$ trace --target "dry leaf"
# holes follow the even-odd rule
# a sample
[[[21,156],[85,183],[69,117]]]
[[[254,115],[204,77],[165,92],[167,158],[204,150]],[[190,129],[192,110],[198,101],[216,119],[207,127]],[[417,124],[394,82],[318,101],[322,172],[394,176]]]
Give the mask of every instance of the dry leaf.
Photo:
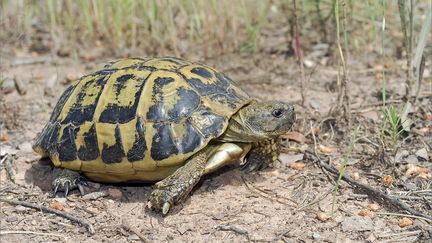
[[[367,185],[369,184],[368,180],[366,178],[362,178],[361,180],[360,178],[360,183]]]
[[[432,113],[428,112],[426,113],[425,113],[423,117],[425,121],[432,121]]]
[[[332,164],[339,172],[342,168],[342,165],[340,161],[338,160],[334,160],[333,162],[332,160]]]
[[[320,127],[316,127],[312,129],[313,134],[317,136],[320,132]]]
[[[407,171],[406,169],[405,175],[408,176],[412,176],[412,175],[416,176],[419,175],[428,177],[427,176],[427,175],[429,172],[428,168],[424,167],[420,167],[412,164],[408,164],[406,167]]]
[[[392,185],[393,181],[393,180],[392,176],[388,175],[387,175],[383,177],[382,180],[382,181],[385,186],[389,186]]]
[[[62,211],[64,210],[64,205],[61,203],[57,201],[53,201],[50,205],[51,208],[56,209]]]
[[[384,64],[384,68],[387,69],[391,68],[392,66],[392,64],[388,62],[385,62]]]
[[[360,178],[359,173],[357,172],[353,172],[351,176],[352,179],[357,180]]]
[[[298,171],[303,169],[305,167],[305,163],[301,162],[297,162],[292,164],[291,165],[290,167],[294,170],[298,170]]]
[[[374,77],[375,81],[381,81],[383,76],[382,77],[382,73],[380,72],[375,72],[375,73]]]
[[[328,220],[329,218],[330,220],[330,216],[329,216],[324,213],[321,212],[317,214],[317,218],[321,221],[324,222]]]
[[[406,217],[402,218],[399,222],[399,226],[402,228],[409,226],[413,224],[413,221],[409,218]]]
[[[0,134],[0,141],[8,141],[9,139],[9,137],[7,133],[3,132],[1,133]]]
[[[306,137],[302,134],[298,132],[289,132],[281,136],[283,137],[283,138],[297,142],[302,144],[305,143],[306,139]]]
[[[372,203],[368,205],[368,208],[373,211],[375,212],[379,210],[379,208],[380,208],[378,204]]]
[[[78,78],[82,76],[82,74],[78,72],[69,72],[71,73],[67,73],[65,79],[66,79],[66,83],[69,83],[74,81],[78,79]]]
[[[374,214],[370,211],[365,209],[361,210],[360,210],[358,214],[359,216],[372,218]]]
[[[319,146],[319,150],[324,154],[328,154],[326,155],[332,154],[335,150],[335,148],[328,147],[320,144]]]
[[[429,133],[430,130],[429,127],[422,127],[424,128],[420,128],[419,130],[422,135],[423,133],[423,137],[424,136]]]

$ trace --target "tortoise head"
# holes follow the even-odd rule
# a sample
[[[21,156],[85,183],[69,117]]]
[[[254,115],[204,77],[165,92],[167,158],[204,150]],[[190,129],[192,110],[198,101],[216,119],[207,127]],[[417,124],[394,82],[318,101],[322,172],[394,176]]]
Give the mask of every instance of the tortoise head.
[[[289,131],[295,120],[295,113],[294,108],[290,103],[275,101],[271,101],[267,102],[253,102],[242,108],[231,118],[230,123],[226,132],[222,137],[223,140],[243,142],[254,142],[266,139],[274,138]]]
[[[245,125],[249,131],[256,134],[254,135],[262,136],[265,138],[271,138],[276,137],[285,133],[289,131],[293,124],[295,120],[295,113],[294,108],[291,104],[284,102],[272,101],[267,102],[254,102],[249,105],[245,107],[240,111],[242,114]]]

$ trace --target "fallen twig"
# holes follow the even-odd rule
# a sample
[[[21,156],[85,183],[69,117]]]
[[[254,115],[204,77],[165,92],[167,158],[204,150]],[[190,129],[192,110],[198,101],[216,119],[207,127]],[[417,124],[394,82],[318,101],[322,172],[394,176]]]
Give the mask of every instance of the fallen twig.
[[[387,215],[394,216],[407,217],[411,218],[420,219],[424,220],[428,222],[432,222],[432,219],[431,218],[427,218],[427,215],[426,217],[422,216],[419,216],[407,214],[396,213],[386,212],[377,212],[376,215]]]
[[[400,210],[404,210],[413,215],[418,216],[432,223],[432,217],[424,214],[412,208],[407,204],[398,200],[393,198],[390,196],[367,185],[365,185],[359,182],[354,180],[348,175],[341,175],[341,179],[345,181],[351,185],[363,191],[373,200],[378,201],[386,205],[391,206]],[[320,157],[312,152],[307,150],[304,157],[308,157],[314,161],[319,163],[319,166],[336,175],[339,175],[339,171],[335,168],[321,159]],[[327,157],[326,161],[328,162],[329,160]]]
[[[253,185],[249,182],[242,176],[243,177],[241,177],[246,187],[251,191],[254,189],[262,193],[256,193],[259,195],[272,201],[275,201],[281,204],[288,206],[294,206],[282,201],[277,198],[273,198],[273,197],[269,195],[269,193]],[[277,196],[285,199],[291,202],[297,206],[298,206],[298,203],[295,201],[291,199],[285,197]]]
[[[329,195],[333,190],[331,189],[329,190],[321,195],[321,196],[309,203],[301,206],[302,207],[300,207],[295,210],[299,211],[312,205],[317,203],[321,201]]]
[[[3,198],[0,198],[0,201],[15,205],[20,205],[26,207],[37,209],[41,210],[41,211],[50,213],[55,214],[62,217],[70,220],[86,227],[89,232],[90,233],[94,235],[95,231],[92,225],[84,220],[71,215],[61,211],[43,206],[32,203],[20,201],[11,200]]]
[[[34,64],[43,64],[50,61],[50,58],[44,57],[27,57],[25,58],[18,58],[11,61],[10,65],[13,66],[31,65]]]
[[[7,173],[8,178],[13,182],[15,182],[15,173],[13,167],[13,159],[11,155],[10,154],[6,154],[0,162],[0,166],[2,164],[4,164],[4,167]]]
[[[38,235],[49,236],[53,236],[61,238],[63,238],[65,242],[67,241],[67,237],[59,234],[47,233],[42,232],[28,231],[0,231],[0,235],[15,234],[31,234]]]
[[[128,231],[138,236],[142,242],[148,242],[147,238],[135,227],[131,225],[124,220],[123,219],[121,227],[127,231]]]
[[[424,197],[416,196],[412,196],[404,195],[398,196],[394,195],[393,197],[392,195],[392,198],[406,200],[418,200],[431,199],[431,197],[427,197],[423,196]]]
[[[412,231],[397,233],[385,234],[381,235],[377,235],[378,238],[387,238],[391,237],[391,238],[407,236],[416,235],[422,233],[422,231],[420,230],[414,230],[416,231]]]

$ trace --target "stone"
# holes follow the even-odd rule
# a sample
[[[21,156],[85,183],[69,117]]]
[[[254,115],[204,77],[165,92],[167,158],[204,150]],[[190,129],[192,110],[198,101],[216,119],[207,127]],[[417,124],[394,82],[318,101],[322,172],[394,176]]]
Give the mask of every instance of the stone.
[[[421,148],[423,149],[420,149],[414,154],[418,157],[427,161],[428,160],[429,160],[428,152],[427,152],[426,148]]]
[[[347,232],[357,232],[368,231],[373,230],[373,221],[368,217],[363,217],[359,216],[355,215],[357,216],[346,217],[341,223],[342,231]]]

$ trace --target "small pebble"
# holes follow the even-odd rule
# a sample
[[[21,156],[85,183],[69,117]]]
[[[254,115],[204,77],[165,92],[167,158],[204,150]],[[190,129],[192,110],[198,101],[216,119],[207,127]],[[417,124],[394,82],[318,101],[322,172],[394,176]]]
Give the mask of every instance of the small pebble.
[[[371,211],[364,209],[362,210],[360,210],[358,214],[359,216],[372,218],[373,217],[373,213]]]
[[[24,212],[29,210],[29,208],[19,205],[15,207],[15,210],[19,212]]]
[[[54,198],[53,200],[58,202],[64,204],[66,203],[67,199],[63,197],[57,197],[59,198]]]
[[[428,153],[426,149],[427,148],[424,148],[420,149],[414,154],[418,157],[422,159],[427,160],[429,159]]]
[[[380,206],[378,204],[372,203],[368,205],[368,207],[370,210],[375,212],[379,210]]]
[[[126,239],[129,241],[139,241],[140,239],[136,234],[132,234]]]
[[[10,216],[6,218],[6,222],[14,222],[18,220],[19,219],[15,216]]]
[[[351,176],[353,178],[351,179],[357,180],[361,177],[360,176],[358,172],[353,172]]]
[[[1,88],[1,92],[4,94],[9,94],[15,91],[15,83],[13,79],[11,78],[4,78],[3,81]]]
[[[419,163],[418,162],[417,156],[413,155],[409,155],[405,160],[406,163],[415,165]]]
[[[101,197],[104,197],[108,195],[108,192],[106,191],[99,191],[95,192],[89,193],[83,196],[82,198],[86,200],[93,200],[97,199]]]
[[[393,180],[392,176],[388,175],[387,175],[383,177],[382,180],[383,184],[386,186],[391,186],[393,182]]]
[[[399,226],[402,228],[409,226],[413,224],[413,221],[409,218],[406,217],[402,218],[399,222]]]
[[[99,212],[99,210],[97,208],[93,207],[88,207],[87,210],[88,211],[93,214],[98,214]]]
[[[122,191],[118,189],[114,188],[109,188],[108,190],[108,194],[110,198],[117,200],[121,199],[122,197]]]
[[[324,213],[321,212],[317,214],[317,218],[321,221],[324,222],[328,220],[329,218],[330,220],[330,216],[329,216]]]
[[[32,144],[29,142],[25,142],[21,144],[18,147],[18,149],[25,153],[33,153]]]

